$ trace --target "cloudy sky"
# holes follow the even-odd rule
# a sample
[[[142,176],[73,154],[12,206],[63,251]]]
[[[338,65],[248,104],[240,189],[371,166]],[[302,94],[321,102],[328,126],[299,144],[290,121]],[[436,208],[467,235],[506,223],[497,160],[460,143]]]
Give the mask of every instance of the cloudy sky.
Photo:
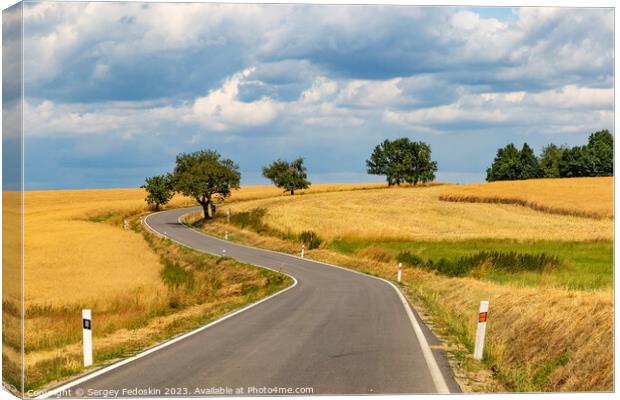
[[[262,166],[277,158],[304,157],[313,182],[347,182],[377,180],[365,174],[365,163],[374,145],[386,138],[407,137],[429,143],[439,167],[438,180],[458,182],[482,181],[498,146],[527,141],[538,151],[547,143],[583,144],[591,131],[613,128],[613,11],[609,9],[333,6],[100,3],[26,3],[24,14],[26,189],[133,187],[141,185],[145,177],[172,169],[176,153],[211,148],[240,163],[243,184],[266,183],[259,173]]]

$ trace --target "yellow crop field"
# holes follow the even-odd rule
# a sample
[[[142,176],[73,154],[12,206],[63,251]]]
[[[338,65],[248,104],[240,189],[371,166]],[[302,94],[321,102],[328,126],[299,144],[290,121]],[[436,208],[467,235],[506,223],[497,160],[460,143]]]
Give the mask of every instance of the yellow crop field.
[[[132,207],[131,200],[124,200],[123,191],[103,193],[94,193],[90,191],[77,191],[68,193],[54,192],[27,192],[25,198],[25,306],[33,305],[91,304],[117,296],[121,296],[139,288],[144,291],[155,295],[164,288],[159,277],[160,259],[150,250],[140,234],[130,230],[123,230],[111,225],[94,223],[85,218],[103,212],[110,206],[113,211]]]
[[[254,268],[231,262],[228,271],[224,262],[207,275],[203,294],[180,293],[166,285],[162,279],[162,258],[179,261],[191,270],[193,255],[171,251],[156,241],[147,241],[139,231],[123,228],[123,220],[147,211],[144,189],[107,189],[96,190],[31,191],[24,194],[24,247],[26,384],[35,386],[76,373],[80,367],[80,331],[78,322],[81,308],[91,308],[97,320],[93,334],[97,336],[96,356],[107,359],[106,354],[114,355],[119,346],[128,349],[139,349],[180,330],[244,304],[252,296],[264,296],[284,284],[270,282]],[[3,263],[5,278],[3,282],[3,346],[6,377],[19,377],[21,336],[20,331],[20,265],[8,259],[20,251],[19,235],[6,230],[16,228],[20,219],[20,193],[4,192],[5,248]],[[241,200],[283,196],[282,191],[272,186],[250,186],[233,191],[233,196],[223,204]],[[317,185],[306,192],[358,189],[378,186],[362,184],[358,185]],[[192,199],[176,196],[166,207],[196,206]],[[240,281],[256,285],[257,293],[239,295]],[[214,279],[223,283],[222,288],[214,291],[207,285]],[[17,378],[9,378],[9,382],[18,385]],[[197,278],[206,272],[195,271]]]
[[[297,234],[305,230],[312,230],[326,240],[343,239],[356,241],[371,240],[381,241],[418,240],[430,241],[481,238],[576,241],[598,239],[610,240],[613,236],[613,222],[609,219],[595,220],[578,216],[550,214],[511,204],[465,203],[440,201],[440,195],[454,186],[413,187],[373,189],[355,192],[337,192],[316,194],[311,196],[291,196],[242,202],[232,205],[233,211],[246,211],[256,208],[264,208],[268,211],[264,221],[270,226],[281,231],[290,231]]]
[[[538,179],[518,181],[500,181],[488,183],[465,185],[452,185],[445,187],[440,196],[441,200],[461,202],[479,202],[517,204],[529,207],[538,210],[552,213],[592,217],[597,218],[613,218],[613,177],[593,177],[586,178]]]
[[[25,296],[26,306],[36,304],[40,305],[87,304],[123,295],[132,290],[138,290],[155,295],[162,289],[159,277],[159,258],[151,253],[140,235],[130,230],[118,229],[123,222],[117,218],[117,227],[110,224],[95,224],[90,219],[105,218],[108,213],[120,214],[146,210],[144,189],[106,189],[98,190],[32,191],[25,193]],[[249,199],[264,198],[282,195],[282,191],[272,186],[246,186],[233,192],[230,202]],[[307,193],[370,188],[378,184],[326,184],[312,186]],[[196,205],[191,199],[176,196],[168,207]]]

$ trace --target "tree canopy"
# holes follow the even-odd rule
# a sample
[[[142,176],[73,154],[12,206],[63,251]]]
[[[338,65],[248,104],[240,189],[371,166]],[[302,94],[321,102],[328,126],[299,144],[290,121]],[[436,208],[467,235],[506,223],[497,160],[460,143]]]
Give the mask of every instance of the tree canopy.
[[[291,195],[294,195],[295,190],[307,189],[312,184],[307,179],[306,169],[303,164],[303,158],[299,158],[291,162],[284,161],[279,159],[273,162],[268,166],[263,168],[263,176],[271,180],[276,187],[284,189],[285,192],[290,192]]]
[[[599,176],[613,176],[614,150],[613,137],[608,130],[601,130],[590,135],[587,146],[593,159],[595,175]]]
[[[531,147],[526,142],[520,151],[511,143],[503,148],[498,149],[496,156],[492,165],[487,171],[487,181],[506,180],[515,180],[537,178],[543,177],[543,173],[538,161]]]
[[[216,210],[214,200],[230,196],[232,189],[238,189],[240,182],[239,166],[229,159],[222,159],[218,152],[211,150],[202,150],[192,153],[181,153],[176,158],[176,165],[172,177],[174,190],[186,196],[194,198],[203,208],[205,219],[214,218]]]
[[[147,193],[145,200],[149,206],[154,206],[155,210],[159,210],[160,206],[168,203],[174,194],[171,181],[171,176],[168,174],[150,177],[145,179],[146,184],[140,187],[145,189]]]
[[[366,162],[367,166],[367,173],[375,175],[385,175],[389,186],[398,185],[405,182],[415,185],[419,182],[428,182],[434,180],[437,169],[437,163],[431,159],[431,149],[429,145],[423,142],[414,142],[407,138],[402,138],[392,141],[386,140],[375,147],[370,157]]]
[[[563,155],[567,149],[566,146],[558,146],[554,144],[550,144],[542,148],[540,159],[540,166],[542,170],[543,176],[546,178],[557,178],[561,177],[559,168],[559,164],[561,160]]]
[[[569,148],[565,146],[559,146],[551,144],[544,147],[540,156],[536,157],[531,147],[525,142],[520,152],[512,143],[498,150],[494,162],[487,171],[487,181],[528,179],[537,178],[585,177],[602,176],[613,176],[613,135],[607,130],[602,130],[591,134],[586,145]]]

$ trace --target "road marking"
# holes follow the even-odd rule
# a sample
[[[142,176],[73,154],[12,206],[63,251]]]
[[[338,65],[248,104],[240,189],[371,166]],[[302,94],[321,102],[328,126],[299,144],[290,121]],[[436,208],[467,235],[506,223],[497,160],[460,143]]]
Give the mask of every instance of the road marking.
[[[95,371],[82,377],[50,390],[34,398],[45,399],[55,395],[73,387],[125,365],[178,342],[205,330],[237,315],[290,290],[297,286],[298,282],[296,278],[286,273],[282,272],[293,280],[293,284],[269,296],[233,312],[225,315],[220,318],[194,330],[155,346],[138,354],[108,366]],[[155,230],[148,225],[147,221],[150,216],[155,214],[151,214],[144,219],[144,223],[153,231]],[[254,265],[257,267],[267,269],[275,272],[279,272],[271,268],[258,265]],[[175,242],[186,247],[190,247],[176,241]]]
[[[443,394],[451,393],[440,369],[418,321],[412,311],[411,306],[397,286],[391,282],[385,279],[339,266],[312,259],[303,258],[293,254],[283,253],[267,249],[263,249],[238,243],[234,244],[256,250],[264,251],[295,258],[307,262],[312,262],[358,274],[369,278],[373,278],[384,282],[390,285],[397,293],[410,320],[410,322],[420,345],[425,360],[435,386],[438,393]],[[223,241],[218,238],[197,230],[184,224],[181,219],[192,212],[188,210],[188,213],[182,215],[176,220],[181,224],[195,232],[216,240]]]
[[[255,250],[263,251],[295,258],[302,261],[316,263],[354,273],[369,278],[373,278],[385,282],[395,290],[401,301],[416,335],[432,379],[438,393],[450,393],[449,389],[433,355],[430,347],[418,322],[413,313],[410,305],[399,289],[391,282],[385,279],[366,274],[361,272],[315,260],[308,260],[292,254],[282,253],[267,249],[262,249],[238,243],[234,244]],[[93,372],[80,378],[46,392],[35,398],[44,399],[53,396],[63,391],[97,377],[171,345],[252,308],[278,295],[286,292],[297,286],[298,282],[296,278],[291,275],[284,273],[293,280],[293,285],[286,288],[252,304],[224,316],[208,324],[158,345],[133,356]],[[191,212],[181,215],[178,220],[182,225],[196,233],[206,236],[211,239],[222,240],[187,226],[181,222],[182,218]],[[148,218],[165,210],[150,214],[143,220],[144,225],[158,236],[163,236],[148,224]],[[168,239],[178,244],[204,253],[213,254],[187,245],[170,238]],[[245,263],[273,271],[279,272],[271,268],[249,263]]]

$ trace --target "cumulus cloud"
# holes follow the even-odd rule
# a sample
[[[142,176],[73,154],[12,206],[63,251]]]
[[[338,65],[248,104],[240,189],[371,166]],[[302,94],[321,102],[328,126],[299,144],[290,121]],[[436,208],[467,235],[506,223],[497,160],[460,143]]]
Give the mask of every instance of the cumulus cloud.
[[[270,122],[275,118],[282,107],[279,103],[268,97],[264,97],[252,102],[243,102],[238,99],[240,85],[256,70],[252,67],[238,73],[227,79],[221,88],[211,91],[207,96],[196,99],[193,106],[193,113],[191,117],[203,125],[214,130],[226,130],[232,127],[254,127],[264,125]]]
[[[558,90],[552,90],[535,93],[519,92],[500,92],[462,95],[455,103],[433,107],[417,109],[413,111],[388,111],[383,114],[384,121],[413,129],[419,129],[425,127],[439,133],[492,126],[498,129],[518,129],[523,133],[583,133],[598,129],[606,129],[613,126],[613,90],[568,85]]]
[[[163,123],[174,123],[188,113],[190,109],[186,106],[173,106],[157,104],[150,102],[137,103],[117,102],[111,102],[103,104],[75,103],[69,104],[57,103],[50,100],[45,100],[38,103],[24,101],[24,130],[26,138],[30,139],[39,137],[52,138],[107,136],[111,140],[132,138],[138,136],[160,134]]]
[[[302,92],[300,96],[300,101],[304,103],[315,103],[320,101],[324,101],[328,99],[336,93],[338,86],[336,82],[325,77],[319,77],[313,82],[312,87]]]
[[[165,143],[169,151],[189,150],[199,146],[232,146],[240,141],[284,156],[302,142],[309,159],[342,161],[346,151],[348,165],[358,165],[362,174],[367,149],[386,137],[410,136],[431,142],[441,166],[471,172],[477,149],[467,147],[474,143],[493,153],[495,146],[525,137],[536,146],[550,141],[575,143],[585,134],[600,128],[613,129],[613,9],[517,8],[509,15],[463,7],[271,5],[178,3],[174,4],[35,2],[24,5],[24,59],[26,98],[24,117],[26,137],[43,141],[61,138],[88,147],[89,141],[127,143],[139,139],[145,145],[156,149],[164,138],[176,138]],[[18,51],[22,46],[15,36],[7,35],[4,49]]]
[[[403,78],[397,78],[386,80],[376,80],[372,81],[366,80],[353,80],[348,83],[339,94],[338,98],[338,102],[342,104],[350,104],[368,107],[384,107],[397,104],[403,102],[402,91],[399,85]]]

